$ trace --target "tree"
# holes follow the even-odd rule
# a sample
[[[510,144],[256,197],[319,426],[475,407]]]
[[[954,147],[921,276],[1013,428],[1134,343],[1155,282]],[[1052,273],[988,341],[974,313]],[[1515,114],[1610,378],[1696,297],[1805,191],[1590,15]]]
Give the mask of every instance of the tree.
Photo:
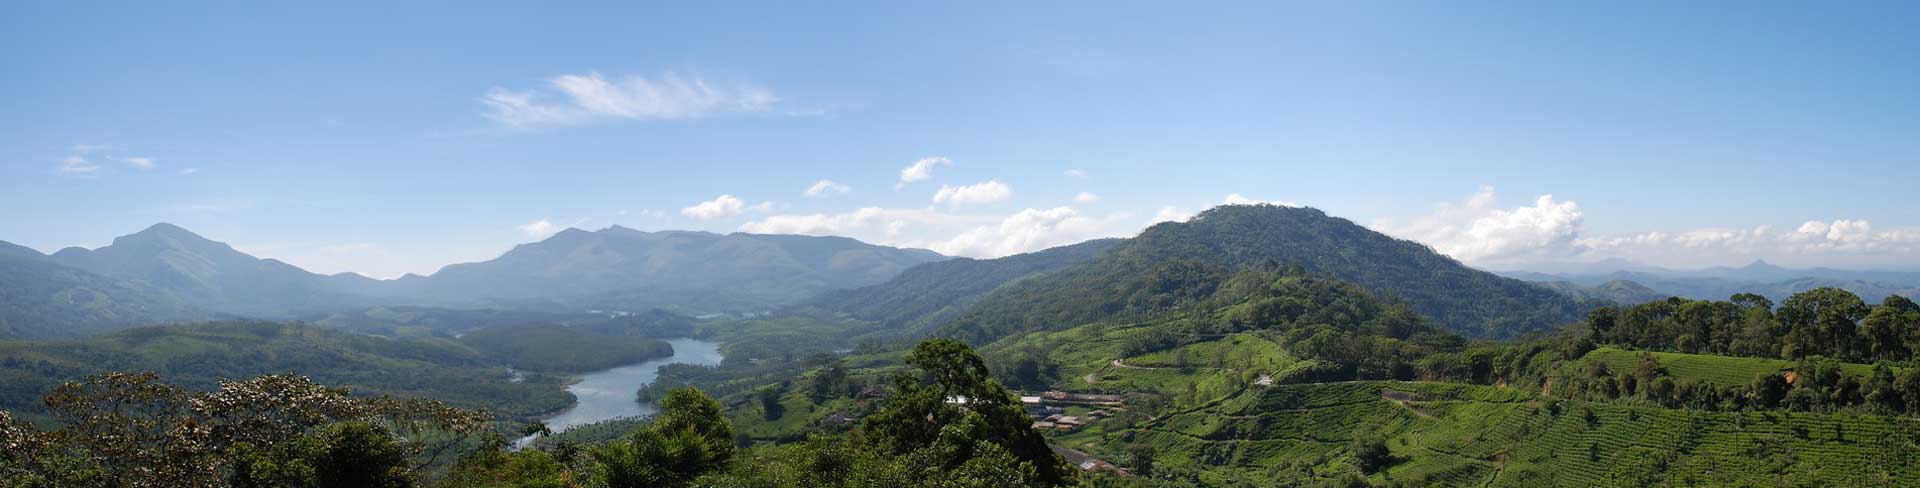
[[[767,387],[757,391],[756,396],[763,410],[763,416],[766,420],[771,421],[780,419],[784,414],[785,407],[780,401],[782,393],[781,389],[774,387]]]
[[[72,480],[74,473],[86,473],[95,481],[59,484],[94,486],[216,486],[224,483],[242,486],[410,486],[415,462],[427,463],[448,446],[459,444],[493,416],[485,412],[460,410],[431,400],[352,397],[346,389],[325,387],[298,375],[269,375],[244,380],[222,381],[216,391],[193,393],[160,381],[155,373],[103,373],[57,387],[44,400],[63,429],[43,435],[0,417],[0,434],[7,445],[54,453],[66,466],[6,462],[6,479]]]
[[[1128,462],[1134,474],[1144,477],[1152,477],[1154,470],[1154,462],[1156,454],[1155,448],[1149,444],[1132,444],[1127,446]]]
[[[1058,486],[1072,482],[1072,475],[1061,460],[1047,446],[1044,438],[1030,428],[1031,420],[1013,395],[990,376],[982,359],[966,344],[950,339],[932,339],[919,343],[906,357],[906,363],[919,369],[928,383],[902,373],[894,378],[894,394],[877,410],[863,420],[861,431],[874,448],[893,455],[923,455],[931,450],[953,451],[931,459],[950,469],[960,469],[979,449],[974,445],[983,442],[993,444],[1033,470],[1039,484]]]
[[[1356,466],[1365,473],[1374,473],[1390,464],[1393,459],[1384,439],[1377,437],[1355,438],[1350,448],[1354,454]]]
[[[816,404],[844,395],[847,390],[848,374],[843,362],[839,357],[828,354],[815,355],[812,361],[818,368],[813,377],[808,393],[809,398]]]
[[[661,402],[661,410],[648,427],[634,430],[625,438],[593,450],[590,456],[603,467],[599,476],[610,488],[638,488],[649,487],[672,488],[688,486],[698,476],[724,468],[731,461],[735,448],[731,424],[721,413],[719,403],[696,388],[682,387],[671,391]]]
[[[1783,324],[1788,327],[1793,340],[1792,357],[1801,357],[1813,355],[1827,355],[1840,358],[1858,358],[1858,324],[1869,309],[1857,295],[1839,288],[1824,287],[1798,292],[1783,302],[1777,315]]]

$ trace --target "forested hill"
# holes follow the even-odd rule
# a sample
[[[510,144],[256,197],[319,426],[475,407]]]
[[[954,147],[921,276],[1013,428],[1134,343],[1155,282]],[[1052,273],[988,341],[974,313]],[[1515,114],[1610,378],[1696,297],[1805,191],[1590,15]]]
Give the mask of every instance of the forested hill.
[[[17,338],[71,338],[139,324],[206,319],[211,316],[169,292],[137,282],[104,276],[54,263],[31,249],[12,246],[25,252],[0,253],[0,339]],[[1,243],[0,249],[12,245]]]
[[[983,260],[961,258],[918,265],[882,284],[828,293],[807,302],[805,306],[831,312],[845,313],[855,318],[880,324],[890,329],[911,333],[926,331],[943,324],[962,313],[981,297],[1008,283],[1037,276],[1090,260],[1121,243],[1123,239],[1099,239],[1030,253]]]
[[[350,386],[360,394],[434,398],[467,408],[485,407],[510,418],[527,418],[564,408],[571,402],[560,377],[528,373],[515,382],[502,358],[492,357],[458,341],[436,338],[389,339],[296,324],[237,322],[134,328],[78,341],[46,342],[0,342],[0,410],[33,414],[46,409],[39,399],[62,382],[105,371],[154,371],[170,382],[198,389],[211,389],[220,379],[235,379],[293,371],[337,386]]]
[[[645,232],[617,226],[597,231],[569,229],[540,242],[519,245],[495,260],[451,265],[429,277],[408,277],[394,284],[404,292],[445,303],[487,301],[496,304],[527,304],[566,308],[613,308],[627,310],[667,307],[688,311],[759,311],[800,301],[829,290],[854,288],[883,282],[914,265],[947,258],[931,251],[877,246],[846,238],[786,235],[726,234],[679,231]]]
[[[1208,210],[1188,221],[1158,224],[1094,259],[1048,275],[1015,283],[993,292],[942,332],[980,342],[1027,330],[1048,329],[1171,309],[1209,294],[1227,275],[1254,266],[1287,266],[1353,283],[1374,292],[1407,301],[1415,310],[1447,328],[1472,337],[1510,337],[1577,321],[1588,307],[1583,301],[1543,287],[1471,268],[1415,242],[1396,239],[1314,209],[1263,205],[1228,205]]]

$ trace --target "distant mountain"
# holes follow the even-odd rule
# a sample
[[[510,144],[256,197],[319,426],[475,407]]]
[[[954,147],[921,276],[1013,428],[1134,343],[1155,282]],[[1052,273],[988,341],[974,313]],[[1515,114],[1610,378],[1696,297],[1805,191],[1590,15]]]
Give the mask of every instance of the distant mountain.
[[[975,259],[961,258],[923,264],[908,269],[887,282],[855,289],[827,293],[803,304],[808,307],[845,314],[861,320],[878,323],[888,329],[910,334],[938,327],[966,310],[981,297],[1009,283],[1038,276],[1090,260],[1125,241],[1121,239],[1100,239],[1034,252],[992,259]]]
[[[1563,282],[1582,287],[1596,286],[1615,281],[1631,281],[1662,294],[1696,299],[1723,300],[1737,293],[1756,293],[1778,302],[1795,293],[1813,288],[1830,287],[1842,288],[1873,301],[1892,295],[1920,298],[1920,273],[1893,271],[1867,271],[1820,268],[1801,269],[1780,267],[1764,261],[1757,261],[1741,267],[1718,267],[1690,270],[1678,270],[1648,267],[1633,271],[1621,270],[1595,274],[1561,274],[1526,271],[1502,272],[1507,276],[1540,283]]]
[[[168,291],[137,282],[109,277],[58,264],[30,249],[0,242],[0,283],[0,339],[15,338],[38,339],[72,338],[135,325],[209,319],[212,315],[195,307]]]
[[[1544,281],[1537,284],[1560,291],[1569,295],[1593,301],[1606,301],[1626,305],[1631,305],[1665,299],[1673,295],[1657,291],[1635,282],[1627,280],[1615,280],[1595,285],[1585,286],[1566,281]]]
[[[294,312],[371,303],[353,288],[353,284],[310,272],[278,260],[257,258],[173,225],[161,223],[134,234],[116,238],[111,245],[92,250],[76,247],[65,248],[49,256],[53,262],[101,275],[140,282],[167,291],[199,308],[238,315],[279,316]]]
[[[1208,210],[1188,221],[1157,224],[1088,262],[999,288],[942,330],[947,334],[982,342],[1026,330],[1053,329],[1099,320],[1115,320],[1139,314],[1173,309],[1207,295],[1233,272],[1256,267],[1296,266],[1307,272],[1330,276],[1411,305],[1413,309],[1450,329],[1474,337],[1506,337],[1552,328],[1578,319],[1590,304],[1550,289],[1471,268],[1415,242],[1396,239],[1314,209],[1263,205],[1228,205]]]
[[[706,312],[757,311],[795,303],[826,291],[878,284],[915,265],[947,259],[931,251],[877,246],[846,238],[787,235],[721,234],[679,231],[646,232],[615,226],[595,232],[569,229],[540,242],[520,245],[494,260],[448,266],[431,276],[406,278],[387,286],[401,287],[400,296],[412,296],[430,303],[574,309],[605,308],[635,311],[656,308]]]
[[[22,246],[0,242],[0,256],[9,272],[0,277],[0,298],[12,307],[0,311],[0,333],[31,337],[66,337],[130,325],[209,318],[215,315],[279,319],[301,317],[344,323],[361,330],[444,329],[459,325],[430,321],[461,315],[433,312],[429,323],[411,323],[409,318],[429,309],[504,309],[533,312],[642,311],[660,307],[686,312],[757,312],[795,303],[825,292],[879,284],[915,265],[947,259],[931,251],[878,246],[838,237],[639,231],[618,226],[591,232],[571,228],[539,242],[520,245],[494,260],[450,265],[431,276],[412,275],[396,280],[376,280],[355,274],[319,275],[277,260],[257,258],[174,225],[160,223],[96,249],[65,248],[49,256]],[[480,321],[496,322],[510,317],[495,314]]]

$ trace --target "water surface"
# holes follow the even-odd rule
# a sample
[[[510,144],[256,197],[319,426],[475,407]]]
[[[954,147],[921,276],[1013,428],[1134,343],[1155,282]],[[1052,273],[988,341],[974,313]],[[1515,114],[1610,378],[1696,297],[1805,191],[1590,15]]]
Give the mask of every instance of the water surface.
[[[577,426],[613,419],[646,416],[657,412],[656,405],[639,403],[636,399],[637,390],[655,380],[661,367],[668,364],[719,365],[723,358],[716,343],[687,338],[665,340],[673,347],[673,356],[579,375],[579,381],[566,389],[576,397],[576,405],[545,421],[545,425],[555,434]],[[532,437],[520,439],[516,444],[521,445],[532,441]]]

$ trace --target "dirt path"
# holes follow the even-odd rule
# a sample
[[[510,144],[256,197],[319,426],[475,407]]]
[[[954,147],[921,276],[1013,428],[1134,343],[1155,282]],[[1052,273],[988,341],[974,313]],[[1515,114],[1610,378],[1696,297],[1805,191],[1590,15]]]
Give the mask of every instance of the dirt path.
[[[1413,414],[1420,417],[1428,419],[1433,419],[1437,418],[1411,404],[1415,401],[1412,393],[1390,390],[1381,390],[1380,395],[1381,399],[1391,402],[1406,409]]]

